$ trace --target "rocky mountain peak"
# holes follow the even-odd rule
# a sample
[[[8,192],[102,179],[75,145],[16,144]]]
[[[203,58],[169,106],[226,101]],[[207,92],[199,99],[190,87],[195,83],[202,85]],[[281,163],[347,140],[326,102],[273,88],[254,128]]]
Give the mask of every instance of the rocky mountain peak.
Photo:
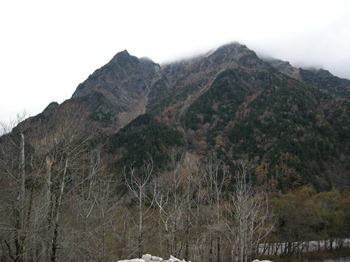
[[[215,52],[216,53],[220,53],[228,55],[232,58],[234,58],[237,60],[238,60],[243,56],[245,55],[254,53],[253,51],[249,49],[244,45],[240,44],[236,42],[234,42],[222,46],[218,48]]]
[[[214,60],[218,64],[230,64],[230,67],[234,67],[238,64],[241,66],[252,69],[260,70],[260,69],[264,68],[264,64],[262,60],[257,56],[255,52],[251,50],[244,45],[234,42],[236,43],[231,43],[220,47],[208,57]]]
[[[130,56],[129,52],[125,49],[126,50],[117,53],[114,58],[118,60],[118,59],[121,60],[129,58]]]
[[[110,64],[116,64],[120,66],[126,66],[127,64],[131,64],[135,66],[136,65],[140,62],[138,58],[135,56],[130,55],[128,51],[126,50],[119,52],[113,57],[109,63]]]
[[[159,66],[150,59],[140,59],[135,56],[130,55],[127,50],[118,53],[105,65],[99,69],[98,69],[91,75],[83,83],[79,85],[72,97],[77,97],[85,95],[91,92],[104,92],[107,90],[111,91],[120,88],[126,89],[130,91],[134,90],[139,91],[146,87],[144,83],[157,76],[159,72]]]
[[[103,127],[112,126],[117,129],[130,121],[135,117],[144,112],[146,107],[147,95],[152,84],[155,80],[159,78],[160,72],[160,66],[151,60],[130,55],[128,51],[125,50],[118,53],[105,65],[98,69],[92,74],[82,83],[77,88],[72,97],[74,99],[78,100],[80,104],[84,104],[84,109],[88,116],[88,118],[93,120],[93,124],[103,123]]]

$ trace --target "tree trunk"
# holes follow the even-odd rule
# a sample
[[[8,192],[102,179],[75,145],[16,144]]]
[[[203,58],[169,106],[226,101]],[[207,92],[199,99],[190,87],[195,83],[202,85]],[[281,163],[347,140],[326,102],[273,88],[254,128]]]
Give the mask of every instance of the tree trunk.
[[[50,232],[51,222],[52,221],[51,216],[50,208],[51,204],[51,187],[52,183],[51,179],[52,175],[52,168],[53,160],[48,156],[46,156],[46,168],[45,181],[43,195],[43,218],[41,228],[42,226],[43,232],[43,239],[40,244],[39,261],[48,261],[49,257],[49,240],[48,242]]]
[[[60,212],[60,208],[62,200],[62,198],[65,186],[65,179],[68,168],[68,157],[65,161],[64,171],[63,172],[62,177],[59,194],[56,198],[54,213],[54,231],[52,240],[51,257],[51,261],[57,261],[58,237],[58,230],[59,224],[58,226]]]
[[[188,210],[187,212],[187,223],[185,231],[185,260],[188,261],[189,257],[189,235],[190,219],[190,215]]]
[[[138,244],[138,253],[139,257],[142,257],[143,249],[142,245],[143,229],[143,212],[142,208],[143,202],[143,188],[141,187],[139,191],[139,225]]]
[[[213,242],[212,237],[210,237],[210,241],[209,254],[209,261],[212,262],[213,262]]]
[[[25,211],[25,138],[23,133],[21,133],[20,154],[20,164],[19,168],[20,172],[20,186],[17,206],[15,211],[16,221],[16,235],[15,239],[16,255],[16,261],[24,261],[24,256],[25,252],[24,247],[24,242],[26,237],[25,234],[24,225],[25,221],[24,217]]]
[[[220,236],[217,236],[216,241],[217,239],[217,262],[220,262],[221,260],[221,255],[220,257],[221,249],[221,245]]]

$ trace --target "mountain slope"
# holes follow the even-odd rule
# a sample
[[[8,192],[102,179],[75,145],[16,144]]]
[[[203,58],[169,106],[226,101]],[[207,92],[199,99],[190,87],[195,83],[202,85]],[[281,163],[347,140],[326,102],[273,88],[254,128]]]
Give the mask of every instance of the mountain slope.
[[[60,105],[52,104],[41,114],[26,121],[26,125],[30,126],[28,133],[38,130],[46,130],[37,134],[41,141],[47,141],[46,137],[53,137],[52,141],[56,141],[62,130],[69,130],[73,140],[80,140],[86,137],[94,137],[92,147],[99,147],[104,153],[105,165],[116,168],[141,159],[151,153],[159,168],[167,164],[167,152],[174,147],[180,147],[203,157],[210,151],[214,151],[229,165],[236,159],[249,158],[255,165],[254,180],[265,183],[272,190],[295,188],[309,183],[321,190],[337,187],[350,187],[350,104],[349,99],[350,81],[338,78],[323,70],[314,70],[296,69],[287,62],[278,60],[264,61],[244,45],[233,43],[221,47],[205,55],[160,66],[149,59],[140,59],[129,54],[126,50],[117,54],[112,60],[89,76],[87,80],[80,84],[71,98]],[[57,143],[53,142],[48,146],[39,148],[41,154],[55,147]]]
[[[349,128],[349,101],[345,99],[335,99],[316,89],[308,87],[292,79],[281,79],[279,75],[269,74],[263,85],[255,85],[248,80],[255,79],[254,74],[246,74],[248,82],[241,81],[246,78],[240,69],[226,71],[218,76],[212,87],[194,103],[189,108],[183,119],[184,127],[189,135],[193,132],[195,135],[189,144],[195,150],[204,152],[214,149],[222,155],[226,160],[242,158],[256,159],[259,164],[268,167],[265,179],[272,179],[278,188],[298,187],[309,183],[323,189],[349,182],[349,149],[350,145]],[[331,170],[338,170],[333,174]]]

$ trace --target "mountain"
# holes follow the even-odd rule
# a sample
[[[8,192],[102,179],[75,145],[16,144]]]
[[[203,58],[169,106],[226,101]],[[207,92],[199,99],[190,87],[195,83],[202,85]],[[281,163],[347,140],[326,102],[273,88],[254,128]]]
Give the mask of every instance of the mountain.
[[[117,54],[111,61],[88,77],[88,79],[78,86],[72,97],[74,99],[85,105],[89,113],[89,119],[93,121],[102,122],[105,124],[120,127],[126,124],[136,116],[145,112],[148,94],[154,81],[159,78],[160,66],[148,59],[140,59],[130,55],[126,50]]]
[[[350,98],[350,85],[349,80],[340,78],[333,75],[328,71],[323,69],[310,69],[296,68],[290,65],[290,63],[288,62],[276,59],[267,59],[268,64],[269,63],[281,72],[289,76],[302,82],[307,85],[313,86],[317,88],[332,94],[342,97]]]
[[[57,147],[90,139],[89,147],[101,149],[105,165],[111,168],[119,168],[133,162],[140,163],[149,153],[159,169],[165,167],[170,159],[166,153],[175,147],[192,152],[202,159],[211,151],[215,151],[217,155],[229,165],[236,159],[249,159],[254,165],[254,178],[257,182],[266,184],[271,190],[286,190],[310,184],[321,190],[350,187],[350,80],[338,78],[325,70],[295,68],[285,61],[271,59],[266,61],[258,57],[255,52],[238,43],[232,43],[200,56],[163,65],[158,64],[146,58],[138,58],[129,54],[126,50],[117,54],[105,65],[98,69],[79,85],[71,98],[61,104],[51,103],[42,113],[23,122],[13,131],[25,129],[28,137],[35,135],[35,143],[30,141],[30,149],[43,156]]]

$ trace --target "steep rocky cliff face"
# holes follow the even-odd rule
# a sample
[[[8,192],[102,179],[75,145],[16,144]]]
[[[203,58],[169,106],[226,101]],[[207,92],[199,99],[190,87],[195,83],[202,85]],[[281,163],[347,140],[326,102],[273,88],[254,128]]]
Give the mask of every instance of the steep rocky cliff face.
[[[88,77],[88,79],[79,85],[72,98],[86,105],[86,109],[90,112],[89,119],[107,126],[114,126],[115,129],[125,125],[137,116],[145,112],[146,108],[148,94],[154,81],[158,79],[160,75],[160,66],[148,59],[140,59],[130,55],[126,50],[117,54],[111,61]]]

